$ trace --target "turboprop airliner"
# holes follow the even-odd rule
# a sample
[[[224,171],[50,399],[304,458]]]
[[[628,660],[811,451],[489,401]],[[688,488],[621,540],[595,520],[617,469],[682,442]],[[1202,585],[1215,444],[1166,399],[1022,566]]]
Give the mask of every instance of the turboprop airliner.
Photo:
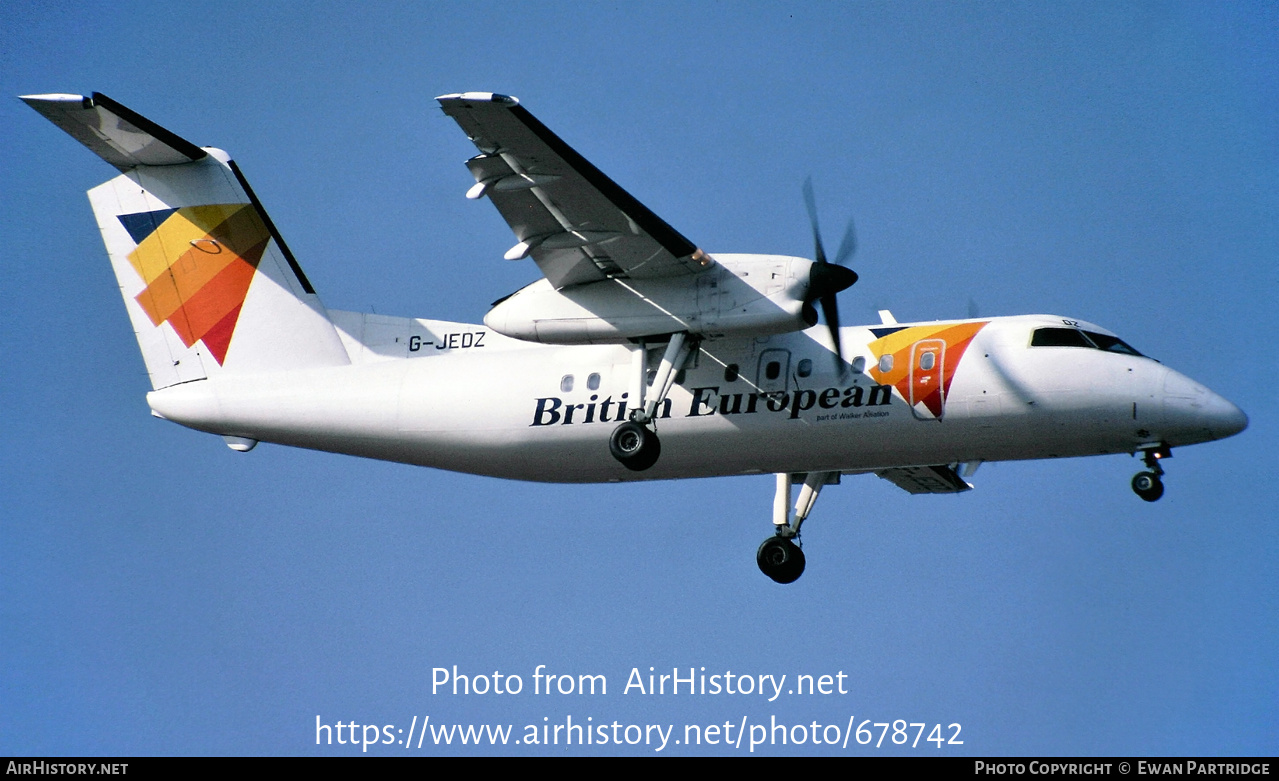
[[[531,115],[514,97],[470,91],[437,99],[475,146],[468,199],[491,201],[515,234],[506,261],[532,260],[542,272],[537,281],[500,299],[478,324],[327,310],[234,160],[220,149],[199,147],[103,95],[32,95],[21,99],[121,172],[88,194],[149,374],[153,415],[221,438],[236,452],[266,442],[519,480],[584,483],[756,474],[776,475],[771,532],[756,552],[759,569],[780,584],[797,580],[806,565],[798,536],[822,489],[850,475],[873,474],[913,493],[962,493],[982,462],[1126,453],[1141,456],[1146,468],[1131,480],[1138,497],[1153,502],[1163,494],[1162,463],[1175,448],[1229,437],[1247,427],[1246,414],[1213,391],[1144,355],[1106,328],[1075,318],[1043,314],[899,324],[886,309],[877,324],[841,328],[836,297],[858,279],[844,264],[856,248],[851,223],[832,261],[824,253],[811,186],[803,189],[816,245],[814,258],[707,252],[639,202]]]

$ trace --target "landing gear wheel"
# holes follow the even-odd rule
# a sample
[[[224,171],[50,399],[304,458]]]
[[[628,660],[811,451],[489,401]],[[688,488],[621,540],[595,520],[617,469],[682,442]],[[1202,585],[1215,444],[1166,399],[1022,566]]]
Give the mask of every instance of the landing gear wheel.
[[[1164,487],[1159,476],[1153,472],[1141,472],[1134,476],[1131,483],[1133,491],[1142,499],[1149,502],[1157,501],[1164,493]]]
[[[759,547],[757,553],[757,562],[762,572],[776,582],[784,584],[795,582],[802,574],[805,567],[805,558],[803,552],[792,540],[778,536],[774,536],[765,540]]]
[[[618,426],[613,432],[610,438],[610,451],[614,458],[632,471],[644,471],[654,465],[660,455],[660,442],[655,432],[633,421],[628,421]]]

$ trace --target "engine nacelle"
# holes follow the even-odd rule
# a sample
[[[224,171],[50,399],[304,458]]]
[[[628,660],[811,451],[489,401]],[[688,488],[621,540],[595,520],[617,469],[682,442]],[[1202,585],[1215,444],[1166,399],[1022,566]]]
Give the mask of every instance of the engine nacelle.
[[[815,324],[815,314],[806,301],[813,262],[796,256],[744,255],[715,255],[716,264],[699,275],[651,279],[613,279],[555,290],[544,278],[497,303],[483,319],[486,325],[504,336],[550,344],[605,344],[684,331],[696,336],[767,335],[801,330]]]

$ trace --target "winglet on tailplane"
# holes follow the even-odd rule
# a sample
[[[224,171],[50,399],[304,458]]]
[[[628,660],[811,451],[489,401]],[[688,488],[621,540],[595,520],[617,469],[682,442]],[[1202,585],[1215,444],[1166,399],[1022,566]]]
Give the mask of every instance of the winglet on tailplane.
[[[97,92],[90,97],[60,94],[22,96],[23,101],[121,171],[121,175],[89,191],[89,197],[128,310],[154,389],[205,378],[219,372],[259,372],[348,364],[349,359],[322,303],[235,163],[222,150],[199,147]]]

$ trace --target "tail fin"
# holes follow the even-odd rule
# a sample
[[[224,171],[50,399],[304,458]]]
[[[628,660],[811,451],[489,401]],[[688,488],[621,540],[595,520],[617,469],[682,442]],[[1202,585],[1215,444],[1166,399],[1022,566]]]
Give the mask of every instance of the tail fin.
[[[221,372],[261,372],[350,363],[348,356],[320,300],[234,162],[221,150],[198,147],[96,92],[90,97],[71,95],[26,96],[21,99],[120,170],[123,174],[89,191],[89,197],[155,390]]]

